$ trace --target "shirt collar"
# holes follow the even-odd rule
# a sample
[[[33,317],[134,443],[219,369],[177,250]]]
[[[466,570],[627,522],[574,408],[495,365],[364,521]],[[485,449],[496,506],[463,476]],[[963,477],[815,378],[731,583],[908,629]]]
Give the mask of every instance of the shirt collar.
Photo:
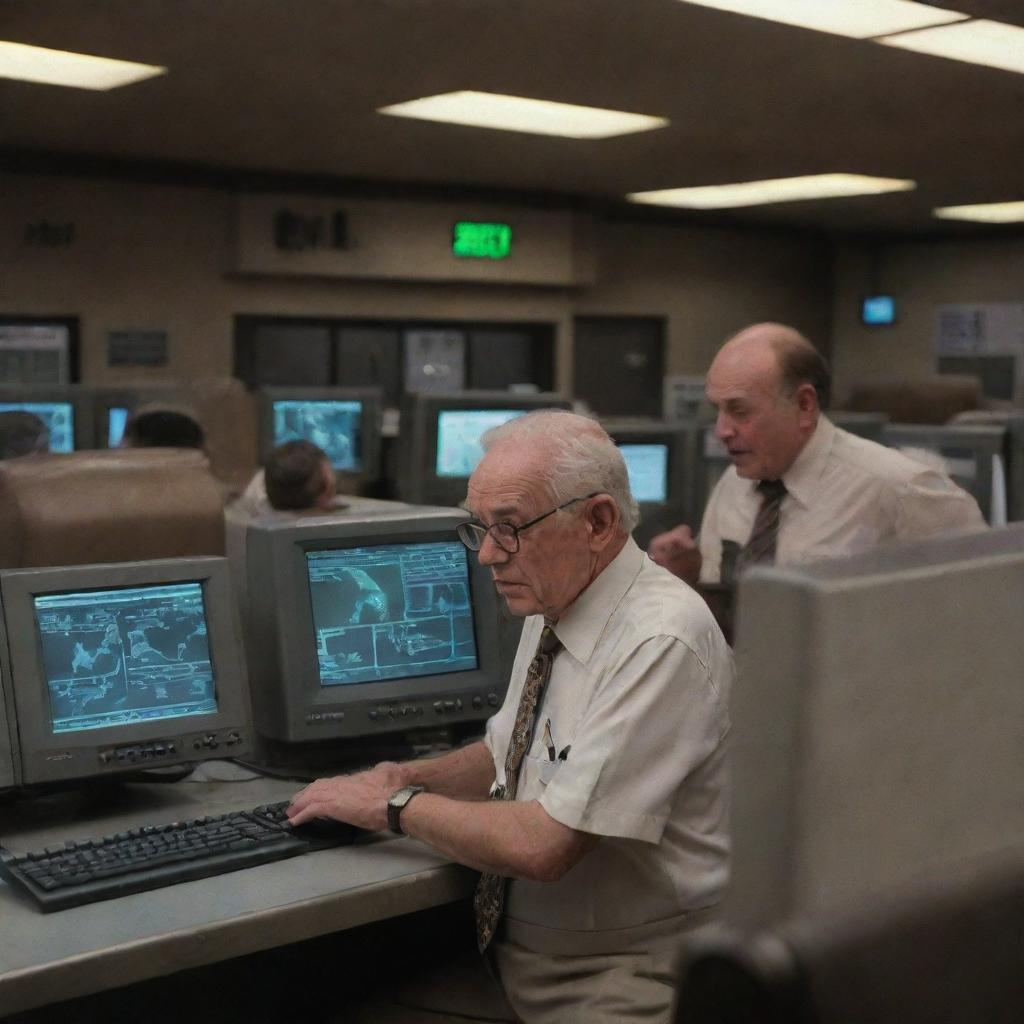
[[[806,507],[811,504],[825,468],[833,443],[836,432],[835,426],[823,415],[819,415],[815,430],[799,453],[791,466],[782,477],[788,493],[802,506]]]
[[[646,555],[630,537],[623,548],[613,560],[580,594],[554,626],[554,631],[563,645],[577,662],[586,663],[591,656],[612,615],[640,572]]]

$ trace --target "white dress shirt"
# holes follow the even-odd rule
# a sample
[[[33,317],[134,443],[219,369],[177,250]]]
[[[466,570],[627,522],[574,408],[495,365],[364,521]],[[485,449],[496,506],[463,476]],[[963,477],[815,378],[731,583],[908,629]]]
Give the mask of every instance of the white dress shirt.
[[[724,742],[729,729],[727,705],[733,674],[731,654],[704,602],[687,585],[656,565],[631,540],[553,627],[562,644],[539,707],[531,744],[521,768],[517,800],[537,800],[549,815],[566,826],[605,837],[556,883],[510,881],[506,905],[508,939],[540,953],[598,954],[635,948],[647,939],[684,929],[688,914],[719,902],[728,877],[727,788]],[[488,723],[486,741],[496,765],[497,782],[504,781],[504,761],[525,675],[545,622],[539,615],[526,619],[505,705]]]
[[[890,540],[912,540],[954,530],[980,529],[986,525],[975,500],[942,472],[919,463],[900,452],[841,430],[821,415],[814,432],[782,479],[788,492],[781,505],[775,564],[785,565],[855,554]],[[715,486],[705,510],[699,540],[702,557],[701,581],[719,583],[723,541],[731,541],[741,547],[748,541],[761,500],[756,488],[759,481],[739,477],[731,465]]]

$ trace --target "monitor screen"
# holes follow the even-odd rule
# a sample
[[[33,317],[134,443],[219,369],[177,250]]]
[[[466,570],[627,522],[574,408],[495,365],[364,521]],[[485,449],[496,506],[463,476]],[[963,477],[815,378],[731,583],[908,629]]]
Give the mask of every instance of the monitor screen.
[[[320,679],[324,687],[474,670],[478,663],[469,593],[467,549],[456,540],[427,543],[406,543],[306,552]]]
[[[115,406],[107,409],[107,447],[113,449],[119,447],[123,438],[124,432],[130,413],[128,408]]]
[[[239,632],[227,558],[200,557],[141,562],[0,571],[0,603],[10,671],[7,680],[18,743],[16,774],[23,785],[70,781],[247,754],[251,748],[249,699],[244,652]]]
[[[216,713],[217,704],[213,670],[207,638],[207,622],[200,582],[192,581],[169,585],[38,595],[33,600],[48,693],[51,730],[56,734]]]
[[[38,401],[34,402],[0,402],[0,412],[24,411],[39,417],[47,426],[49,433],[49,448],[50,452],[65,453],[74,451],[75,423],[73,404],[69,401]]]
[[[523,414],[525,409],[472,409],[446,410],[438,412],[436,458],[436,472],[439,477],[452,478],[466,478],[470,476],[483,455],[480,439],[485,432]]]
[[[635,499],[641,503],[666,501],[668,490],[668,444],[620,444],[619,447],[625,461],[631,490]]]
[[[273,446],[300,439],[311,441],[326,452],[334,469],[343,472],[359,472],[362,467],[362,430],[363,402],[356,400],[277,399],[273,403]]]
[[[889,295],[873,295],[864,298],[862,302],[862,311],[861,315],[862,323],[869,326],[880,325],[890,325],[895,322],[896,312],[896,303],[894,297]]]

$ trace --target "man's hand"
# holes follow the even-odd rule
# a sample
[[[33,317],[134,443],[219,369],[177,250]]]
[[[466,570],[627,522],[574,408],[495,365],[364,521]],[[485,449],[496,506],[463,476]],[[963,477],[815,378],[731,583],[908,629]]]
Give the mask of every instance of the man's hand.
[[[692,586],[698,582],[702,563],[701,553],[689,526],[682,524],[671,530],[660,534],[652,539],[648,547],[648,553],[653,561],[669,570]]]
[[[387,800],[401,784],[390,784],[390,772],[377,772],[383,765],[369,771],[354,775],[320,779],[312,783],[294,797],[287,811],[289,822],[296,826],[317,817],[326,817],[350,823],[369,831],[380,831],[387,828]]]

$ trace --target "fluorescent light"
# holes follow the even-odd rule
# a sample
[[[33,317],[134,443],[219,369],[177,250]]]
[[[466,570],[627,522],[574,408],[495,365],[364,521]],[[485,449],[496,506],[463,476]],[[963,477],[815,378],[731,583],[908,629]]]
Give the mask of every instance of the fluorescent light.
[[[880,178],[854,174],[833,173],[816,175],[717,185],[649,191],[628,194],[627,199],[633,202],[698,209],[716,209],[759,205],[782,202],[876,194],[910,190],[917,186],[913,180]]]
[[[973,221],[987,223],[1007,223],[1024,221],[1024,201],[952,206],[933,209],[933,215],[937,218],[955,220]]]
[[[94,90],[105,91],[166,73],[167,67],[150,65],[34,46],[8,41],[0,41],[0,78],[4,78]]]
[[[789,25],[855,38],[867,38],[963,20],[967,15],[908,0],[682,0],[689,3],[723,11],[757,17]]]
[[[877,40],[886,45],[1018,73],[1024,73],[1024,28],[994,21],[979,19],[960,24],[910,33]]]
[[[381,108],[377,113],[462,125],[582,139],[598,139],[650,130],[668,125],[668,119],[644,115],[477,91],[460,91],[418,99]]]

